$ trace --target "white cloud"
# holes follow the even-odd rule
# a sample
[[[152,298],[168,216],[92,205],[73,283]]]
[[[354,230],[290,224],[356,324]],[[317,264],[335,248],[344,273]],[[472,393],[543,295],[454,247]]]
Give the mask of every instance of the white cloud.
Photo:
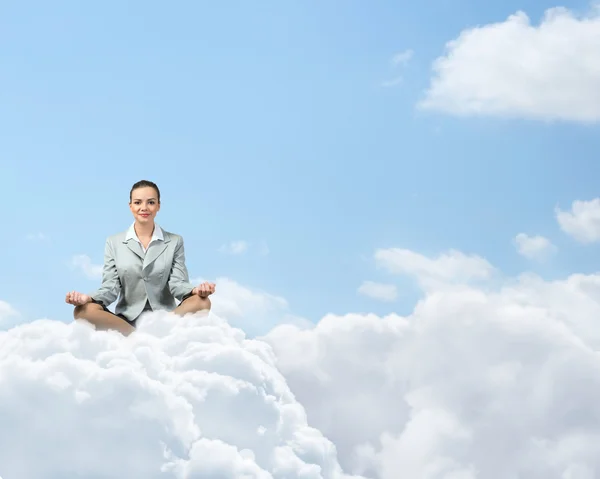
[[[103,265],[99,265],[93,264],[90,257],[82,254],[82,255],[74,255],[71,261],[71,265],[79,270],[84,273],[84,275],[90,279],[100,279],[102,276]]]
[[[581,243],[591,243],[600,241],[600,198],[596,198],[589,201],[577,200],[573,202],[570,211],[564,211],[558,208],[556,210],[556,218],[561,230]]]
[[[12,315],[16,313],[15,309],[8,303],[4,301],[0,300],[0,320],[4,318]]]
[[[252,246],[250,242],[243,240],[236,240],[220,246],[218,251],[224,254],[233,255],[240,255],[249,252]],[[269,255],[269,249],[267,243],[263,241],[256,245],[256,251],[259,255],[264,256]]]
[[[382,317],[371,314],[326,315],[313,329],[301,330],[282,324],[265,337],[276,353],[279,365],[293,392],[306,409],[309,421],[335,443],[343,469],[378,479],[419,478],[504,479],[508,477],[526,477],[530,479],[596,477],[600,470],[600,381],[598,373],[600,369],[600,329],[596,326],[600,315],[600,275],[574,275],[562,281],[546,282],[534,275],[524,275],[491,292],[464,285],[459,288],[430,289],[408,317],[392,314]]]
[[[393,66],[403,66],[407,64],[413,56],[414,52],[410,49],[408,49],[393,56],[391,62]]]
[[[597,87],[600,82],[600,17],[597,9],[588,15],[580,18],[565,8],[553,8],[546,11],[540,25],[532,25],[527,15],[520,11],[508,17],[505,21],[466,29],[454,40],[447,44],[445,55],[435,60],[433,67],[434,75],[425,97],[419,107],[459,115],[481,115],[589,122],[600,120],[600,94]]]
[[[495,270],[487,260],[476,255],[467,255],[459,251],[451,250],[433,259],[407,249],[395,248],[380,249],[375,252],[376,264],[392,273],[414,276],[422,287],[426,288],[439,287],[443,284],[459,283],[490,279]]]
[[[531,236],[524,233],[518,233],[514,239],[514,242],[517,249],[518,253],[527,258],[541,261],[546,259],[553,254],[555,254],[557,250],[556,246],[551,243],[551,241],[544,237],[539,235]]]
[[[242,254],[246,252],[248,248],[248,242],[241,240],[233,241],[227,244],[222,245],[219,249],[220,252],[228,254],[237,255]]]
[[[217,315],[224,318],[233,326],[242,328],[249,335],[264,334],[274,326],[283,322],[296,324],[300,326],[313,325],[308,320],[294,315],[291,311],[288,303],[285,298],[243,285],[229,278],[223,277],[215,279],[216,289],[215,294],[211,296],[211,310]],[[209,280],[205,278],[191,278],[192,284],[196,285]],[[248,318],[254,318],[249,323]]]
[[[390,62],[393,69],[403,68],[407,65],[412,58],[414,53],[410,48],[393,56]],[[401,75],[397,75],[397,76],[390,80],[385,81],[381,84],[386,87],[396,86],[402,82],[403,78]]]
[[[85,478],[218,478],[290,479],[345,478],[339,466],[334,445],[307,424],[304,409],[291,394],[284,378],[277,369],[271,349],[263,342],[245,339],[242,332],[232,328],[215,316],[182,319],[166,313],[152,313],[145,318],[136,334],[125,338],[113,332],[96,332],[88,325],[41,320],[0,333],[0,475],[22,479]]]
[[[595,477],[600,469],[600,378],[600,328],[600,275],[575,275],[552,283],[530,274],[507,280],[495,289],[479,289],[464,280],[486,279],[494,269],[485,259],[454,251],[433,259],[414,252],[391,249],[377,252],[392,272],[412,275],[429,286],[410,316],[365,314],[327,315],[311,328],[280,325],[260,340],[251,340],[213,314],[205,318],[174,318],[169,314],[152,313],[143,320],[139,332],[126,339],[112,333],[91,333],[90,327],[42,320],[0,334],[0,476],[21,478],[88,477],[158,477],[162,467],[166,478],[204,477],[295,478],[343,478],[338,468],[373,479],[421,478],[502,479],[509,477],[580,479]],[[286,300],[230,282],[227,296],[236,304],[229,309],[245,329],[263,321],[258,311],[286,311]]]
[[[18,311],[14,308],[7,302],[0,300],[0,329],[6,329],[14,324],[14,321],[19,315]]]
[[[387,284],[379,283],[371,281],[365,281],[359,286],[358,291],[359,293],[377,300],[386,301],[396,301],[398,293],[396,285],[391,284]]]

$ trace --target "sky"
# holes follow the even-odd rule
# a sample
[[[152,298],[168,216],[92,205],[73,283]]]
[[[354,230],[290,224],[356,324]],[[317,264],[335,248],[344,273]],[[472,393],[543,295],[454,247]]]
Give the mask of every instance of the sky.
[[[210,279],[229,278],[249,288],[285,298],[293,312],[312,321],[328,313],[410,311],[418,293],[407,284],[398,287],[397,300],[389,305],[357,292],[364,281],[389,284],[390,278],[373,263],[377,248],[400,247],[435,256],[452,248],[486,257],[511,275],[529,268],[552,277],[595,268],[588,258],[593,249],[582,249],[561,232],[553,209],[569,209],[573,201],[595,197],[598,136],[593,124],[543,116],[534,120],[515,110],[509,118],[492,114],[460,116],[419,108],[435,76],[431,64],[445,54],[445,45],[470,27],[503,20],[522,9],[536,25],[549,5],[504,3],[492,8],[474,2],[400,7],[394,2],[354,2],[324,5],[320,2],[264,2],[259,5],[181,1],[176,9],[154,2],[81,6],[79,2],[5,4],[2,8],[2,54],[1,187],[5,208],[4,225],[13,233],[0,240],[9,252],[2,268],[4,298],[30,318],[45,316],[68,321],[72,311],[63,299],[68,290],[93,291],[100,282],[71,267],[73,255],[87,255],[93,265],[101,265],[105,237],[126,229],[133,219],[127,205],[130,186],[143,177],[157,182],[163,194],[159,225],[184,237],[190,276]],[[517,253],[512,240],[520,233],[545,236],[562,249],[550,265],[533,265]],[[243,254],[224,254],[228,244],[243,241],[249,245]],[[583,3],[564,5],[579,13],[590,7]],[[461,63],[455,77],[469,74]],[[574,89],[585,79],[571,79]]]
[[[122,405],[138,404],[148,440],[135,446],[141,457],[152,457],[163,440],[179,459],[129,464],[129,476],[158,477],[158,468],[168,463],[170,477],[204,477],[195,460],[212,447],[239,465],[221,477],[328,477],[398,478],[504,479],[509,477],[587,479],[600,475],[598,380],[600,277],[595,260],[600,252],[599,134],[600,110],[600,8],[592,2],[391,2],[265,2],[71,2],[13,2],[0,5],[0,105],[0,198],[4,204],[0,306],[0,383],[15,393],[0,393],[0,406],[16,429],[30,427],[28,409],[15,399],[21,391],[53,392],[56,411],[85,404],[66,419],[75,429],[87,413],[110,418],[108,397],[93,395],[104,386],[124,394]],[[154,314],[129,341],[72,323],[72,307],[63,302],[67,291],[91,292],[99,286],[105,237],[127,229],[133,220],[127,204],[131,185],[142,178],[157,182],[161,190],[160,226],[183,236],[191,280],[216,282],[212,317],[183,326],[167,315]],[[217,398],[227,390],[248,407],[248,416],[230,416],[234,402],[213,406],[216,417],[237,419],[220,430],[197,408],[198,394]],[[94,460],[71,469],[49,457],[18,477],[55,477],[90,477]],[[238,451],[252,447],[252,413],[261,416],[267,437],[248,457]],[[0,456],[0,478],[10,479],[22,462],[6,462],[13,454]],[[72,445],[91,455],[92,441]],[[112,442],[114,431],[102,429],[96,435]],[[243,400],[236,388],[259,394]],[[208,338],[198,353],[193,338]],[[566,397],[564,391],[580,391],[580,397]],[[196,453],[179,448],[196,443]]]

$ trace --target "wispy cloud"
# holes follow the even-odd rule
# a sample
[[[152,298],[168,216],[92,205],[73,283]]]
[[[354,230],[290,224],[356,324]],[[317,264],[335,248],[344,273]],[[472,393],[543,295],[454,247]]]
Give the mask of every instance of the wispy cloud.
[[[392,69],[400,69],[405,67],[409,62],[412,58],[414,54],[413,50],[408,49],[393,56],[390,62]],[[400,75],[398,75],[391,79],[392,80],[387,80],[382,83],[382,86],[387,87],[395,86],[399,84],[403,81],[403,77]]]
[[[413,56],[414,52],[410,49],[404,51],[393,56],[391,62],[393,66],[402,66],[408,63]]]
[[[89,256],[81,254],[83,255],[74,255],[71,260],[71,266],[78,269],[82,272],[90,279],[98,279],[102,277],[102,272],[103,266],[94,264]]]
[[[397,300],[397,289],[395,285],[391,284],[387,284],[379,283],[371,281],[364,281],[358,289],[358,293],[372,298],[377,300],[390,302]]]
[[[237,240],[224,244],[219,247],[218,251],[224,254],[235,255],[240,255],[244,254],[249,253],[252,248],[254,248],[248,241],[242,240]],[[255,249],[258,254],[262,256],[265,256],[269,254],[269,249],[267,244],[264,241],[256,245]]]
[[[450,250],[435,257],[428,257],[412,250],[400,248],[391,248],[387,249],[378,249],[375,253],[375,259],[378,266],[393,274],[413,276],[422,288],[429,291],[433,288],[440,288],[446,284],[466,284],[489,280],[496,272],[495,268],[484,258],[473,254],[468,254],[455,250]]]
[[[223,245],[219,248],[219,252],[227,254],[236,255],[244,254],[248,249],[248,242],[241,240],[237,240]]]

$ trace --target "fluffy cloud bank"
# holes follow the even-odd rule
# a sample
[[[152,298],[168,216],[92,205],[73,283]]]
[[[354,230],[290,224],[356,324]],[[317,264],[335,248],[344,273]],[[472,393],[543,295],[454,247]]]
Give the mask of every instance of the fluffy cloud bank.
[[[423,287],[423,297],[408,316],[364,314],[328,315],[312,327],[280,324],[263,337],[251,340],[214,314],[205,319],[178,321],[166,314],[150,314],[138,333],[125,340],[116,334],[92,332],[89,327],[44,320],[21,325],[0,334],[0,477],[53,479],[57,477],[232,478],[345,478],[348,473],[371,479],[421,478],[426,479],[592,479],[600,476],[600,327],[600,275],[573,275],[558,281],[546,281],[530,273],[500,282],[486,259],[454,250],[432,257],[399,248],[375,251],[373,260],[391,274],[410,275]],[[231,282],[227,295],[238,304],[253,305],[255,294]],[[244,309],[229,308],[231,315],[243,321]],[[281,308],[286,304],[267,295],[268,303]],[[266,310],[259,300],[252,311]]]
[[[465,284],[425,289],[425,295],[409,316],[368,314],[328,315],[310,330],[281,325],[265,336],[276,352],[279,367],[308,414],[308,420],[336,444],[343,469],[379,479],[415,478],[438,479],[501,479],[523,477],[529,479],[590,479],[600,477],[600,372],[600,327],[600,275],[573,275],[561,281],[547,282],[529,273],[495,288],[479,288]],[[414,269],[415,255],[393,256],[398,272],[413,271],[426,277],[453,278],[447,255],[419,262],[428,266]],[[468,256],[453,255],[469,263]]]
[[[344,478],[337,461],[335,447],[318,431],[307,425],[304,409],[295,399],[275,365],[275,357],[266,343],[246,339],[240,330],[234,329],[213,315],[207,318],[178,321],[170,314],[152,313],[146,318],[138,333],[126,339],[114,333],[94,332],[89,325],[43,320],[21,325],[0,334],[0,476],[19,479],[70,478],[231,478],[283,479],[294,478]]]
[[[600,120],[600,96],[596,87],[600,81],[600,10],[596,9],[586,16],[579,17],[565,8],[553,8],[546,11],[541,23],[535,27],[524,12],[518,12],[501,22],[467,29],[447,44],[445,54],[434,61],[433,68],[434,75],[423,101],[419,104],[423,108],[458,115],[485,115],[588,122]]]

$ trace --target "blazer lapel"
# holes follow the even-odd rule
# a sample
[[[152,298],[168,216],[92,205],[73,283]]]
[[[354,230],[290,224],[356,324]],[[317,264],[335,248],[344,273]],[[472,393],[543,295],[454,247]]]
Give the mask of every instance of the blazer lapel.
[[[154,261],[167,249],[170,239],[169,235],[165,233],[164,236],[164,241],[155,243],[150,246],[147,251],[144,259],[143,270],[147,267]]]
[[[131,239],[127,241],[123,241],[132,252],[136,254],[139,258],[143,260],[144,259],[144,255],[143,250],[140,244],[136,241],[132,239]]]

